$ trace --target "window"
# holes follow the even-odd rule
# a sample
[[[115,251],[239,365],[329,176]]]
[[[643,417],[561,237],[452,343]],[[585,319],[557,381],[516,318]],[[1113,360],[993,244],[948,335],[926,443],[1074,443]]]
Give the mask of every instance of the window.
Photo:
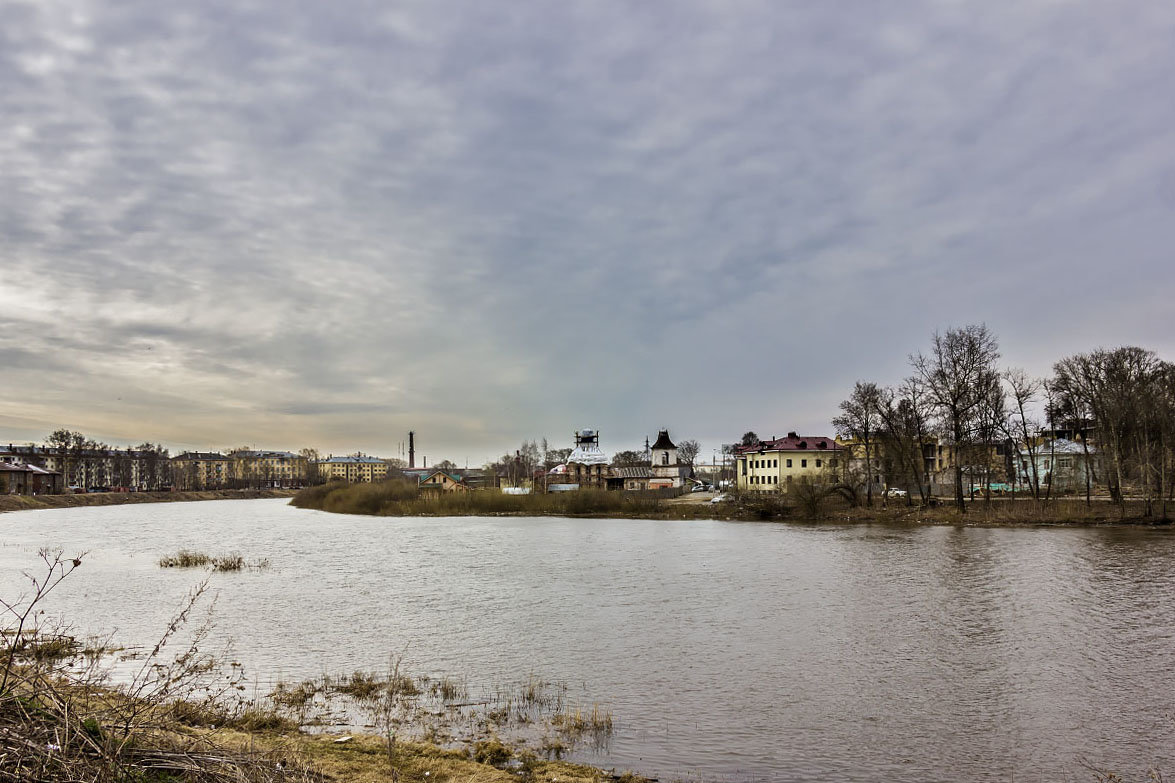
[[[668,452],[663,452],[662,463],[664,465],[668,465],[669,463],[669,456]]]
[[[822,467],[822,460],[818,459],[815,462],[815,466],[818,468]]]
[[[807,466],[807,460],[802,458],[801,463],[801,468],[806,468]]]
[[[791,469],[792,465],[792,459],[787,459],[786,462],[786,467]]]

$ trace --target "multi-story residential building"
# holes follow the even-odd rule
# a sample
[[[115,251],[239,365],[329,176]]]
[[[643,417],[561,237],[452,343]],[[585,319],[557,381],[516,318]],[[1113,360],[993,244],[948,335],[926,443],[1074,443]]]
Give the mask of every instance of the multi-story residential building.
[[[787,492],[790,485],[801,478],[830,481],[835,480],[841,448],[833,438],[824,436],[800,436],[790,431],[786,437],[773,439],[748,446],[736,446],[735,453],[737,488],[742,491],[763,492]]]
[[[388,472],[388,464],[383,460],[357,453],[353,455],[343,456],[330,456],[317,462],[319,478],[324,481],[337,480],[342,480],[353,483],[361,482],[372,483],[386,479]]]
[[[215,489],[227,487],[230,481],[232,460],[223,454],[214,452],[185,452],[171,459],[173,483],[174,487],[181,490],[194,490]]]
[[[62,474],[62,480],[66,488],[83,491],[94,488],[132,490],[159,490],[170,486],[167,452],[163,449],[69,448],[30,445],[24,446],[9,444],[7,449],[0,448],[0,459],[17,465],[31,465]]]
[[[241,450],[232,452],[228,455],[231,461],[231,483],[238,486],[257,488],[289,488],[301,486],[305,483],[307,475],[307,459],[297,454],[285,451],[251,450]]]

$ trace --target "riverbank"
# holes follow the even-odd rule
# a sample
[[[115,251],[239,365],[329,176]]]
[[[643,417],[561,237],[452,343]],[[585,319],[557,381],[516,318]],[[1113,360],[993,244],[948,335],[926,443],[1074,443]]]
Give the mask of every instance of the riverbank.
[[[52,508],[63,508],[116,505],[142,503],[179,502],[230,499],[246,499],[292,497],[297,494],[297,490],[277,489],[244,489],[240,490],[214,490],[171,492],[111,492],[30,496],[18,495],[0,495],[0,512]]]
[[[598,490],[531,495],[506,495],[491,490],[424,494],[408,483],[352,484],[336,482],[303,489],[290,500],[294,506],[336,513],[396,517],[463,516],[558,516],[562,517],[681,520],[705,519],[776,522],[971,526],[1098,525],[1158,526],[1170,524],[1156,505],[1149,516],[1143,501],[1128,501],[1122,507],[1106,498],[1096,498],[1088,506],[1082,498],[1057,498],[1042,502],[1027,497],[968,500],[966,512],[960,512],[951,502],[940,499],[931,506],[903,500],[875,498],[873,506],[853,506],[835,492],[799,497],[770,493],[730,493],[713,503],[714,493],[690,493],[673,499]]]

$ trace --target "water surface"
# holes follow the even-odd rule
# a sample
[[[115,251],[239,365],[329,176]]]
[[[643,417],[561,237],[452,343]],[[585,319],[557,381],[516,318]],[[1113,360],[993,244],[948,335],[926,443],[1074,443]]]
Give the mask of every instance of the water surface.
[[[214,575],[216,635],[234,640],[236,658],[263,682],[383,667],[390,651],[405,649],[413,672],[462,675],[473,688],[540,677],[566,683],[576,704],[604,703],[615,713],[616,733],[606,755],[586,754],[586,761],[694,780],[1092,780],[1083,762],[1138,776],[1153,764],[1175,775],[1175,536],[1168,531],[1112,528],[899,528],[883,526],[808,526],[733,522],[535,518],[366,518],[295,509],[281,499],[95,507],[0,514],[0,588],[10,597],[41,545],[89,552],[83,567],[52,598],[51,607],[88,632],[113,632],[124,645],[152,643],[200,575],[156,566],[159,557],[183,547],[271,560],[269,571]]]

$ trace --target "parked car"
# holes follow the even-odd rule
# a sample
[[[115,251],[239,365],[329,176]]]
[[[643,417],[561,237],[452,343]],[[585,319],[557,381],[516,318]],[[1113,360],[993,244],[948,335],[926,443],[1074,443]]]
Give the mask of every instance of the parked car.
[[[715,496],[709,501],[712,503],[718,503],[723,502],[727,500],[726,494],[719,494]]]
[[[888,488],[884,494],[886,497],[897,498],[904,498],[908,494],[906,490],[894,487],[895,488]]]

